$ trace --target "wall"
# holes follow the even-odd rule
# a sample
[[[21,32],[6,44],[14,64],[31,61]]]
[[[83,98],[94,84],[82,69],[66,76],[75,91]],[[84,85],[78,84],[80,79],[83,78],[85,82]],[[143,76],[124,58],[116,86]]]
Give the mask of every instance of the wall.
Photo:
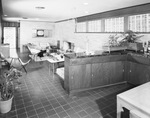
[[[104,46],[104,42],[105,44],[108,36],[109,36],[108,34],[94,33],[75,33],[75,20],[71,20],[67,21],[58,23],[55,24],[55,33],[57,36],[57,38],[56,39],[61,41],[61,45],[62,47],[62,42],[65,40],[75,43],[75,46],[78,47],[82,48],[82,49],[86,50],[88,43],[89,45],[89,50],[100,50],[102,46],[103,44]]]
[[[47,43],[54,43],[54,39],[53,39],[55,31],[54,33],[54,27],[55,27],[54,23],[46,22],[29,21],[28,21],[20,21],[20,48],[22,52],[22,46],[23,44],[32,43],[41,43],[41,42],[45,43],[49,42]],[[45,29],[52,30],[52,37],[36,37],[36,38],[32,36],[33,32],[33,29]]]
[[[89,44],[88,46],[89,51],[100,50],[102,50],[102,46],[106,44],[107,44],[107,43],[109,39],[108,37],[114,33],[75,33],[75,20],[67,20],[69,21],[60,22],[55,24],[55,40],[60,40],[61,44],[62,47],[62,44],[63,40],[71,41],[71,42],[75,43],[75,46],[78,47],[79,47],[85,50],[87,49],[87,44]],[[143,42],[148,42],[146,41],[150,40],[150,33],[142,34],[145,35],[141,38],[139,39]],[[90,43],[87,43],[88,42]]]

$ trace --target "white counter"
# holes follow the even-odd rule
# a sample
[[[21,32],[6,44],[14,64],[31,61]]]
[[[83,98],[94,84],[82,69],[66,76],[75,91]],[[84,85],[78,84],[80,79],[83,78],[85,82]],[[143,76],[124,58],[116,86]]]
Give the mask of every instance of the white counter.
[[[122,93],[117,95],[117,118],[120,118],[122,109],[122,107],[124,107],[131,111],[132,114],[132,111],[136,111],[136,113],[140,113],[141,116],[140,117],[142,116],[142,118],[150,118],[150,82],[147,83],[134,88]]]

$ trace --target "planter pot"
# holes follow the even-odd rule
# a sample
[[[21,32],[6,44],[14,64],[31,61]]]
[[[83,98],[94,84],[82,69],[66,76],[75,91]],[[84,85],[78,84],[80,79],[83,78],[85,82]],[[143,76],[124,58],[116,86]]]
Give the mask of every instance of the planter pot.
[[[127,43],[127,49],[131,50],[140,51],[138,50],[143,50],[143,44],[141,43]]]
[[[6,101],[0,101],[0,112],[2,113],[6,113],[10,111],[11,109],[13,97],[12,98]]]
[[[125,42],[120,45],[118,46],[111,46],[113,47],[109,46],[103,46],[103,50],[106,51],[110,51],[108,52],[114,51],[127,50],[131,50],[138,51],[143,50],[143,44],[141,43],[131,43]]]

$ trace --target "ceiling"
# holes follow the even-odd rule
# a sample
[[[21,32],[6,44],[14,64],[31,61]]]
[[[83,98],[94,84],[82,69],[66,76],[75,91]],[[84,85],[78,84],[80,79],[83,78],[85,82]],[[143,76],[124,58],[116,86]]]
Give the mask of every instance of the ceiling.
[[[40,21],[47,21],[54,22],[69,19],[87,15],[103,12],[116,9],[138,5],[148,3],[150,3],[150,0],[2,0],[3,18],[4,20],[11,21],[29,20]]]

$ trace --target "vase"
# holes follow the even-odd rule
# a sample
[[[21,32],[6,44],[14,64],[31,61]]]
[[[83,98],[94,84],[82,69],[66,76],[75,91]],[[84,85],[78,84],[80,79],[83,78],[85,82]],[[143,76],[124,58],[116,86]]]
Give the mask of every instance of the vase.
[[[13,97],[11,99],[4,101],[0,101],[0,112],[2,113],[6,113],[10,111],[11,110]]]

